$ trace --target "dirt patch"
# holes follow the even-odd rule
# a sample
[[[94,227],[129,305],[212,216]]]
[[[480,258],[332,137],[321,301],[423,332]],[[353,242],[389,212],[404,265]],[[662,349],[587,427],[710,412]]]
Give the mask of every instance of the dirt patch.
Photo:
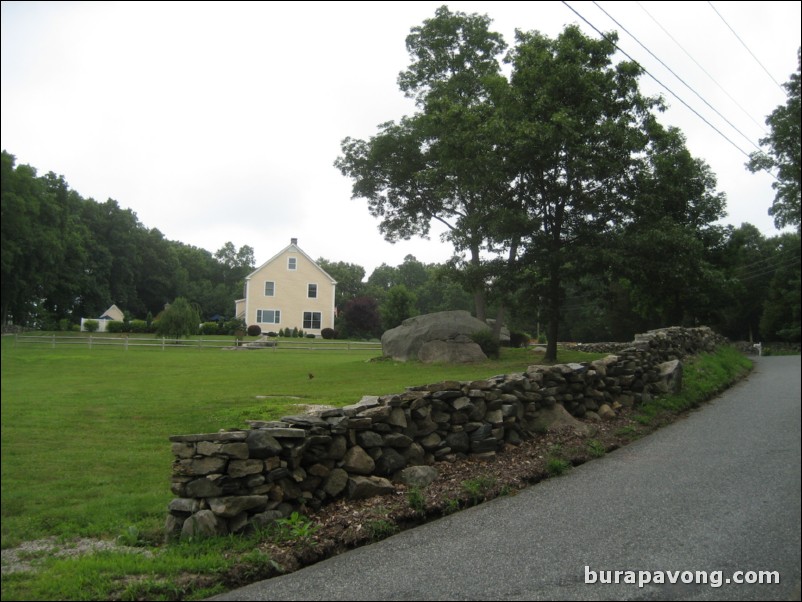
[[[37,570],[44,559],[54,557],[64,558],[96,553],[102,551],[120,551],[150,555],[153,553],[142,549],[124,546],[112,541],[85,538],[66,542],[53,537],[25,542],[14,548],[4,549],[0,551],[3,575],[19,572],[31,572]]]

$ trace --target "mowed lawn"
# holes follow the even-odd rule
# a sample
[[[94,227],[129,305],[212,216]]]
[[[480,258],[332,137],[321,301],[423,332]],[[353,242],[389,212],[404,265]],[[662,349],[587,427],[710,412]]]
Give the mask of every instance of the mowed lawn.
[[[348,405],[364,396],[402,392],[407,386],[449,379],[468,380],[524,370],[541,357],[527,350],[504,349],[501,360],[471,365],[425,365],[415,362],[370,361],[378,351],[255,350],[251,351],[187,348],[56,347],[45,345],[14,345],[13,336],[2,339],[2,547],[47,536],[115,537],[131,527],[157,541],[171,495],[169,484],[172,456],[168,436],[247,427],[247,419],[273,419],[302,411],[296,404]],[[562,355],[560,361],[576,361],[598,356]]]

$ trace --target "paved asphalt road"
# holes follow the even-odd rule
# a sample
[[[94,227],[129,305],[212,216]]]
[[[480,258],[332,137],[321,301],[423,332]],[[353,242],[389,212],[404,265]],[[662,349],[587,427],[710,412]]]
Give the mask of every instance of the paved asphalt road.
[[[758,359],[754,373],[723,396],[681,420],[640,441],[512,496],[495,500],[314,565],[289,575],[265,581],[213,598],[217,600],[569,600],[800,600],[800,357],[770,357]],[[585,577],[616,570],[638,572],[707,571],[708,584],[679,582],[654,585],[585,583]],[[737,571],[777,571],[780,585],[725,583],[740,576]],[[719,588],[710,583],[721,576]]]

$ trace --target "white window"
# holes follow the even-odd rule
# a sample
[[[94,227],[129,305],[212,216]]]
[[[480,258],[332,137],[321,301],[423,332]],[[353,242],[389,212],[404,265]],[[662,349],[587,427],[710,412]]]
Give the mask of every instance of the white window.
[[[275,296],[275,282],[271,281],[265,281],[264,295],[270,297]]]
[[[257,323],[276,324],[280,324],[280,310],[257,310],[257,314],[256,319]]]
[[[297,267],[297,258],[293,257],[289,257],[288,260],[288,270],[294,271]]]
[[[304,312],[303,317],[303,329],[320,329],[322,316],[321,312]]]
[[[317,284],[311,283],[309,284],[308,285],[308,298],[317,298]]]

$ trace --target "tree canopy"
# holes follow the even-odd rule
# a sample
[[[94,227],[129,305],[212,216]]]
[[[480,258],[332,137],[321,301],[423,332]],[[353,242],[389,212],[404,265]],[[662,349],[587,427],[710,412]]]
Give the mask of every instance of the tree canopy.
[[[237,249],[229,242],[215,254],[179,242],[166,240],[159,230],[146,228],[131,209],[122,209],[113,198],[101,203],[85,198],[70,188],[64,178],[51,173],[39,177],[34,168],[26,165],[16,166],[16,157],[3,150],[0,179],[2,210],[2,323],[53,328],[62,321],[76,323],[83,317],[97,316],[114,302],[137,318],[158,314],[169,301],[182,296],[199,306],[204,317],[232,315],[235,299],[241,296],[244,277],[254,268],[253,249],[246,245]]]
[[[800,183],[802,179],[802,112],[800,74],[802,70],[802,48],[798,52],[798,69],[784,85],[787,92],[787,103],[778,107],[765,119],[771,133],[760,141],[761,146],[769,147],[767,151],[753,153],[747,166],[753,172],[760,170],[777,170],[776,181],[773,185],[776,195],[769,213],[773,216],[777,227],[796,226],[798,231],[802,228],[801,209],[800,199],[802,187]]]

